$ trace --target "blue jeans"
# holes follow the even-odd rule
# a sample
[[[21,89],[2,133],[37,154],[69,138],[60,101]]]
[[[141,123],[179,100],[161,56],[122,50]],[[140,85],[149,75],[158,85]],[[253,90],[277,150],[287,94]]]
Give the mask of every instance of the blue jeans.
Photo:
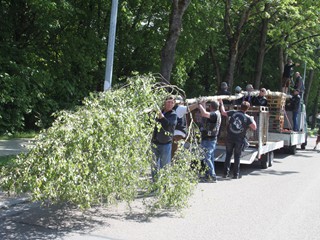
[[[292,114],[293,120],[293,131],[299,131],[298,122],[298,111],[294,111],[292,112],[293,116]]]
[[[234,155],[234,160],[233,175],[235,176],[239,176],[240,172],[240,159],[242,148],[243,143],[241,142],[233,142],[227,141],[226,146],[226,156],[224,166],[224,175],[229,175],[231,163],[231,158],[233,153]]]
[[[153,152],[155,157],[155,164],[156,164],[155,168],[156,171],[164,167],[165,165],[170,164],[171,160],[171,158],[172,142],[165,144],[153,144],[152,149]]]
[[[214,156],[217,140],[215,139],[213,140],[203,140],[201,141],[201,145],[205,152],[205,158],[204,160],[207,165],[209,168],[208,176],[216,176],[214,164],[215,157]]]

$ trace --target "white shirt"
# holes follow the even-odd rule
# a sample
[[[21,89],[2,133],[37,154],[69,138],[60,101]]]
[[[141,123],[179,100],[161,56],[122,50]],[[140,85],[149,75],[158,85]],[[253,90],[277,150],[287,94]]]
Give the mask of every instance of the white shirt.
[[[177,115],[178,118],[182,118],[183,116],[187,114],[188,110],[188,107],[187,106],[179,105],[178,106],[175,111]],[[179,135],[183,137],[186,137],[186,134],[183,132],[179,130],[174,130],[174,136]]]

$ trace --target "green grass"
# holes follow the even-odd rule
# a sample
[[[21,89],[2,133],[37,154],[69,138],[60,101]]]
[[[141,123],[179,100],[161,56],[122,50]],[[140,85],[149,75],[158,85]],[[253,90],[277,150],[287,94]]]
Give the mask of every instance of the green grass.
[[[34,131],[29,131],[31,132],[19,132],[1,135],[0,136],[0,140],[7,140],[21,138],[34,138],[38,133]]]
[[[0,156],[0,167],[5,165],[9,162],[15,159],[16,157],[16,155],[8,155],[4,156]]]
[[[309,127],[308,130],[308,136],[312,137],[316,137],[317,136],[318,128],[314,128],[312,131]]]

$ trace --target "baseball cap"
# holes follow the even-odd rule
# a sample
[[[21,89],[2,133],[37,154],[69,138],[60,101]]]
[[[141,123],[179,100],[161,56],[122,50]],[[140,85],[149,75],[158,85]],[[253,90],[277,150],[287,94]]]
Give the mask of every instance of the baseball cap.
[[[238,93],[241,92],[242,88],[240,86],[236,86],[235,91],[236,92]]]
[[[226,82],[222,82],[221,84],[221,88],[224,89],[228,88],[228,84]]]

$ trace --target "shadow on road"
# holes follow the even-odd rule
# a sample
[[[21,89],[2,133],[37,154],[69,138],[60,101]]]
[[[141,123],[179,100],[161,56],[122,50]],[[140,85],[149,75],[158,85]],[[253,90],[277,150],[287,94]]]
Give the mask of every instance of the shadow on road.
[[[23,204],[23,206],[17,207],[14,210],[10,209],[11,213],[6,216],[0,218],[1,223],[0,228],[0,239],[17,239],[21,240],[28,239],[58,239],[69,233],[87,233],[98,227],[104,226],[108,228],[109,224],[100,219],[99,216],[89,213],[82,213],[69,207],[58,205],[47,207],[36,206],[33,204]]]
[[[41,206],[37,203],[30,203],[14,206],[16,207],[6,210],[0,210],[0,239],[4,239],[9,240],[13,239],[17,240],[44,239],[58,239],[72,233],[75,234],[88,234],[97,229],[103,227],[111,227],[109,222],[111,219],[120,220],[127,220],[137,222],[151,222],[152,218],[167,217],[179,217],[177,213],[166,210],[151,215],[146,212],[144,206],[133,206],[134,210],[128,208],[128,207],[117,209],[118,208],[113,206],[107,207],[96,207],[83,212],[75,208],[65,205],[61,205]]]

